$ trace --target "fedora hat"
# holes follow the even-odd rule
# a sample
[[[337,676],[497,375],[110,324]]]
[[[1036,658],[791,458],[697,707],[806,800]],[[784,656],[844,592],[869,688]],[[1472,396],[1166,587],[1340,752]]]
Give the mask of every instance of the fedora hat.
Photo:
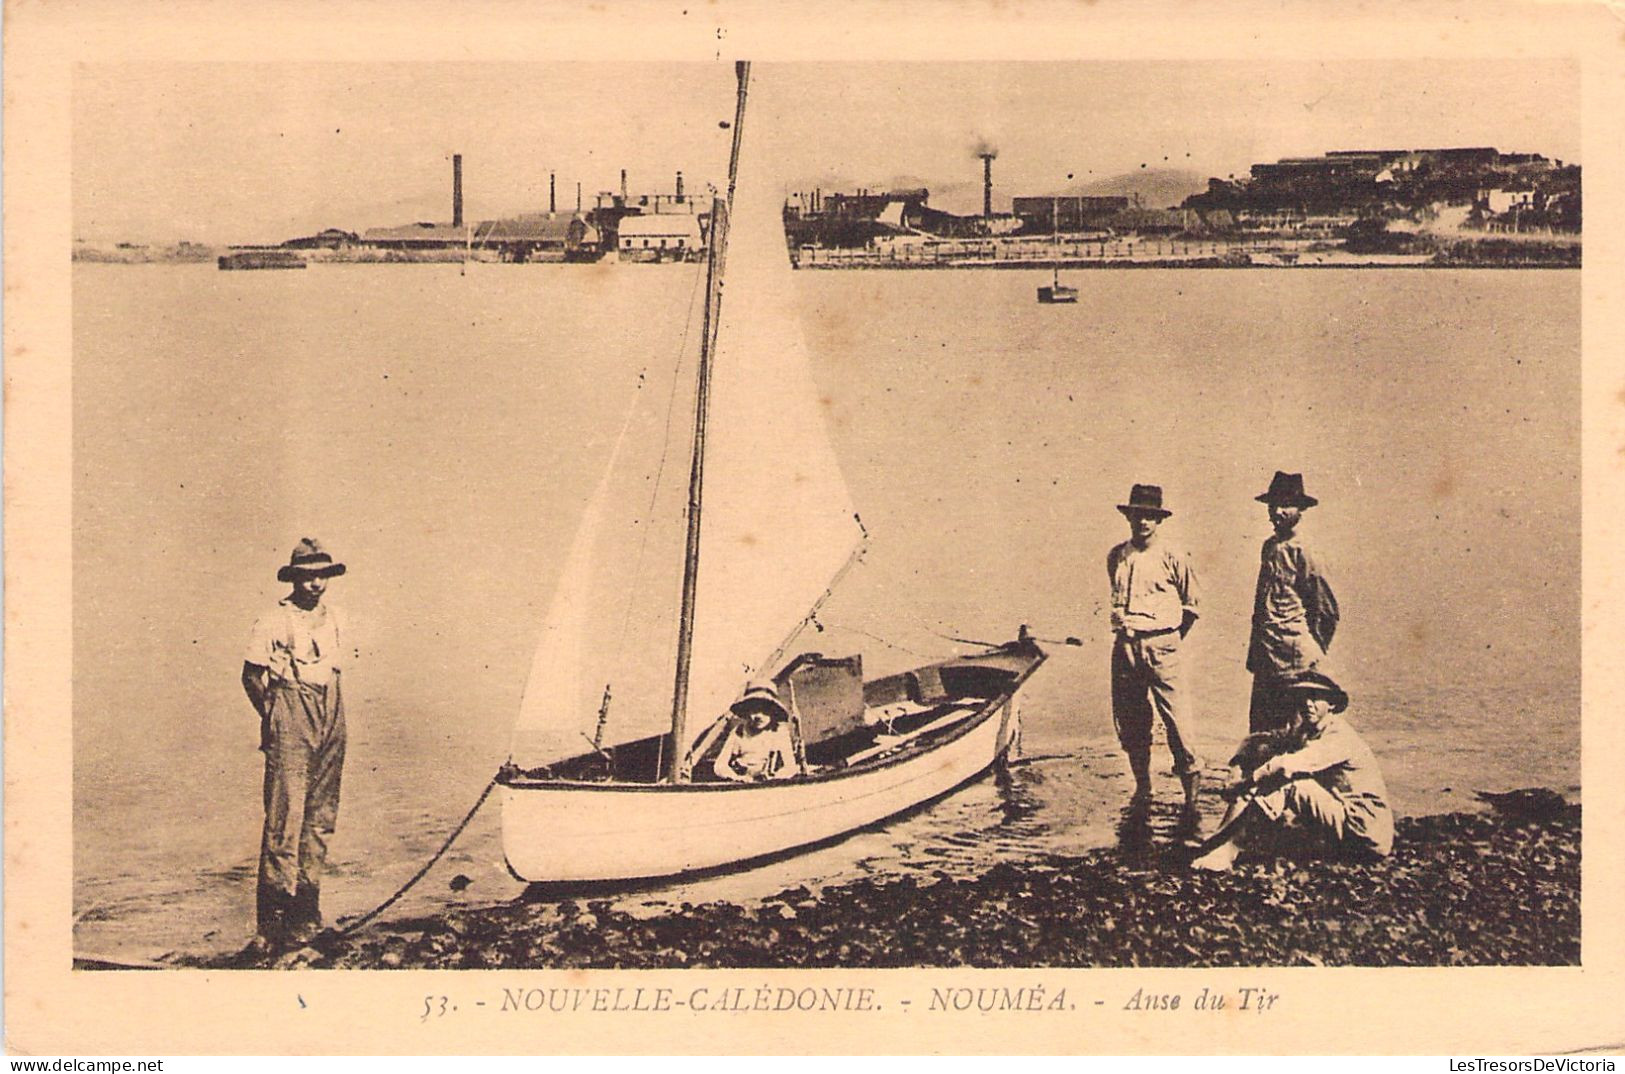
[[[1305,492],[1302,473],[1287,473],[1276,470],[1268,491],[1254,498],[1260,503],[1306,508],[1316,506],[1319,501]]]
[[[346,573],[346,566],[340,562],[335,562],[315,538],[302,538],[294,549],[287,565],[280,568],[277,575],[279,581],[289,583],[300,577],[334,577]]]
[[[1162,487],[1154,485],[1136,484],[1132,486],[1128,504],[1118,504],[1118,510],[1127,515],[1144,514],[1162,518],[1171,517],[1172,511],[1164,508]]]
[[[751,683],[741,696],[730,708],[731,713],[740,716],[746,716],[762,711],[776,719],[788,718],[788,711],[780,699],[776,686],[771,681]]]
[[[1319,671],[1309,670],[1300,673],[1290,680],[1280,684],[1279,689],[1294,693],[1307,693],[1325,696],[1329,700],[1331,711],[1337,713],[1343,712],[1349,704],[1349,695],[1329,676]]]

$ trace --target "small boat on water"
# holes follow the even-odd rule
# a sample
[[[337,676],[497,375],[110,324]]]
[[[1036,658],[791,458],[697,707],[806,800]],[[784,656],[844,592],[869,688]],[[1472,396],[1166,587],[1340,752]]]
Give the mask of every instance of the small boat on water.
[[[510,758],[499,774],[504,854],[513,874],[531,882],[628,881],[730,867],[827,841],[928,803],[983,773],[1009,753],[1020,732],[1017,693],[1046,657],[1024,630],[1006,644],[865,679],[863,655],[831,657],[799,648],[801,640],[868,543],[830,443],[791,293],[792,279],[774,178],[741,163],[743,146],[764,166],[777,157],[743,134],[750,64],[740,63],[727,196],[714,199],[697,360],[673,362],[670,397],[693,391],[692,431],[675,454],[688,456],[688,482],[660,481],[672,437],[667,388],[639,375],[637,398],[652,400],[643,419],[633,403],[564,564],[526,685]],[[792,758],[776,778],[744,783],[717,778],[730,707],[753,680],[782,700]]]
[[[1043,304],[1053,304],[1076,303],[1078,299],[1078,289],[1073,286],[1062,284],[1059,280],[1057,268],[1051,285],[1038,287],[1038,301]]]
[[[1078,299],[1078,291],[1076,287],[1062,284],[1059,277],[1058,207],[1059,197],[1052,199],[1052,244],[1054,252],[1054,264],[1052,268],[1052,285],[1038,287],[1038,301],[1042,304],[1059,304],[1076,303]]]
[[[306,262],[298,253],[282,250],[251,250],[234,252],[218,257],[218,269],[223,270],[260,270],[283,269],[303,269],[307,267]]]

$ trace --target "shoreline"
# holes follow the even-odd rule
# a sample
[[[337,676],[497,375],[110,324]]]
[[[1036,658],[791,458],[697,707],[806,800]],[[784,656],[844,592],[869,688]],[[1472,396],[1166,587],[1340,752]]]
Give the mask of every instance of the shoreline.
[[[168,966],[211,969],[574,968],[680,968],[1109,967],[1579,965],[1580,953],[1580,805],[1567,805],[1539,817],[1499,813],[1455,813],[1400,819],[1394,855],[1373,864],[1245,858],[1227,875],[1193,872],[1173,834],[1175,807],[1160,803],[1137,839],[1126,830],[1117,847],[994,865],[972,879],[956,879],[941,871],[929,877],[849,881],[813,892],[803,886],[779,892],[748,908],[719,900],[644,916],[613,909],[610,899],[554,899],[528,895],[510,903],[382,922],[348,939],[329,933],[302,949],[270,956],[248,952],[175,958]]]
[[[1245,271],[1315,270],[1319,271],[1426,270],[1577,270],[1583,267],[1579,261],[1482,259],[1411,261],[1335,261],[1286,264],[1239,262],[1223,258],[1149,258],[1143,259],[1059,261],[1014,260],[992,261],[968,260],[921,261],[913,262],[880,260],[791,264],[795,271],[821,272],[958,271],[988,270],[1009,271],[1096,271],[1170,269]],[[376,267],[463,264],[462,257],[336,258],[309,258],[308,266],[353,265]],[[142,260],[75,258],[74,263],[136,267],[159,265],[214,265],[213,259],[154,258]],[[601,262],[536,261],[529,266],[592,265]],[[474,262],[484,265],[525,265],[474,258]]]

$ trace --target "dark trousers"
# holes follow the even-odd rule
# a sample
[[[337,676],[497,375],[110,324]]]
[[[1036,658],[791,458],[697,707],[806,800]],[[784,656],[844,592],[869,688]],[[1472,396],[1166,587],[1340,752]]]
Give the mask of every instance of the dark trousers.
[[[1295,722],[1300,694],[1282,689],[1281,680],[1262,673],[1255,673],[1253,680],[1249,709],[1249,734],[1256,734],[1284,729]]]

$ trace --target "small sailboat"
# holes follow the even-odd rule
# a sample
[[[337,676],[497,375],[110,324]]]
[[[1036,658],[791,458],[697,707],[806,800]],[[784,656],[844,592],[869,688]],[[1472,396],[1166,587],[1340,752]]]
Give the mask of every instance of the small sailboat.
[[[1077,303],[1078,291],[1076,287],[1062,284],[1059,277],[1058,210],[1058,196],[1052,202],[1052,245],[1054,252],[1052,271],[1052,285],[1038,287],[1038,301],[1043,304]]]
[[[727,196],[715,198],[705,272],[706,299],[693,384],[693,424],[686,444],[689,481],[674,505],[647,475],[665,472],[663,460],[640,466],[631,416],[612,450],[608,473],[590,501],[563,570],[524,693],[512,755],[500,774],[504,855],[513,874],[531,882],[593,882],[655,878],[726,867],[822,843],[919,806],[978,776],[1007,754],[1019,736],[1018,691],[1046,657],[1024,630],[1006,645],[865,680],[862,654],[831,657],[797,648],[818,612],[864,551],[866,540],[829,440],[790,296],[791,277],[776,188],[748,162],[772,160],[743,130],[750,64],[740,63]],[[731,706],[751,681],[781,699],[793,750],[778,778],[743,783],[716,778]]]
[[[1076,303],[1078,299],[1078,289],[1074,286],[1062,284],[1059,279],[1057,267],[1054,272],[1052,285],[1038,287],[1038,301],[1045,304]]]

